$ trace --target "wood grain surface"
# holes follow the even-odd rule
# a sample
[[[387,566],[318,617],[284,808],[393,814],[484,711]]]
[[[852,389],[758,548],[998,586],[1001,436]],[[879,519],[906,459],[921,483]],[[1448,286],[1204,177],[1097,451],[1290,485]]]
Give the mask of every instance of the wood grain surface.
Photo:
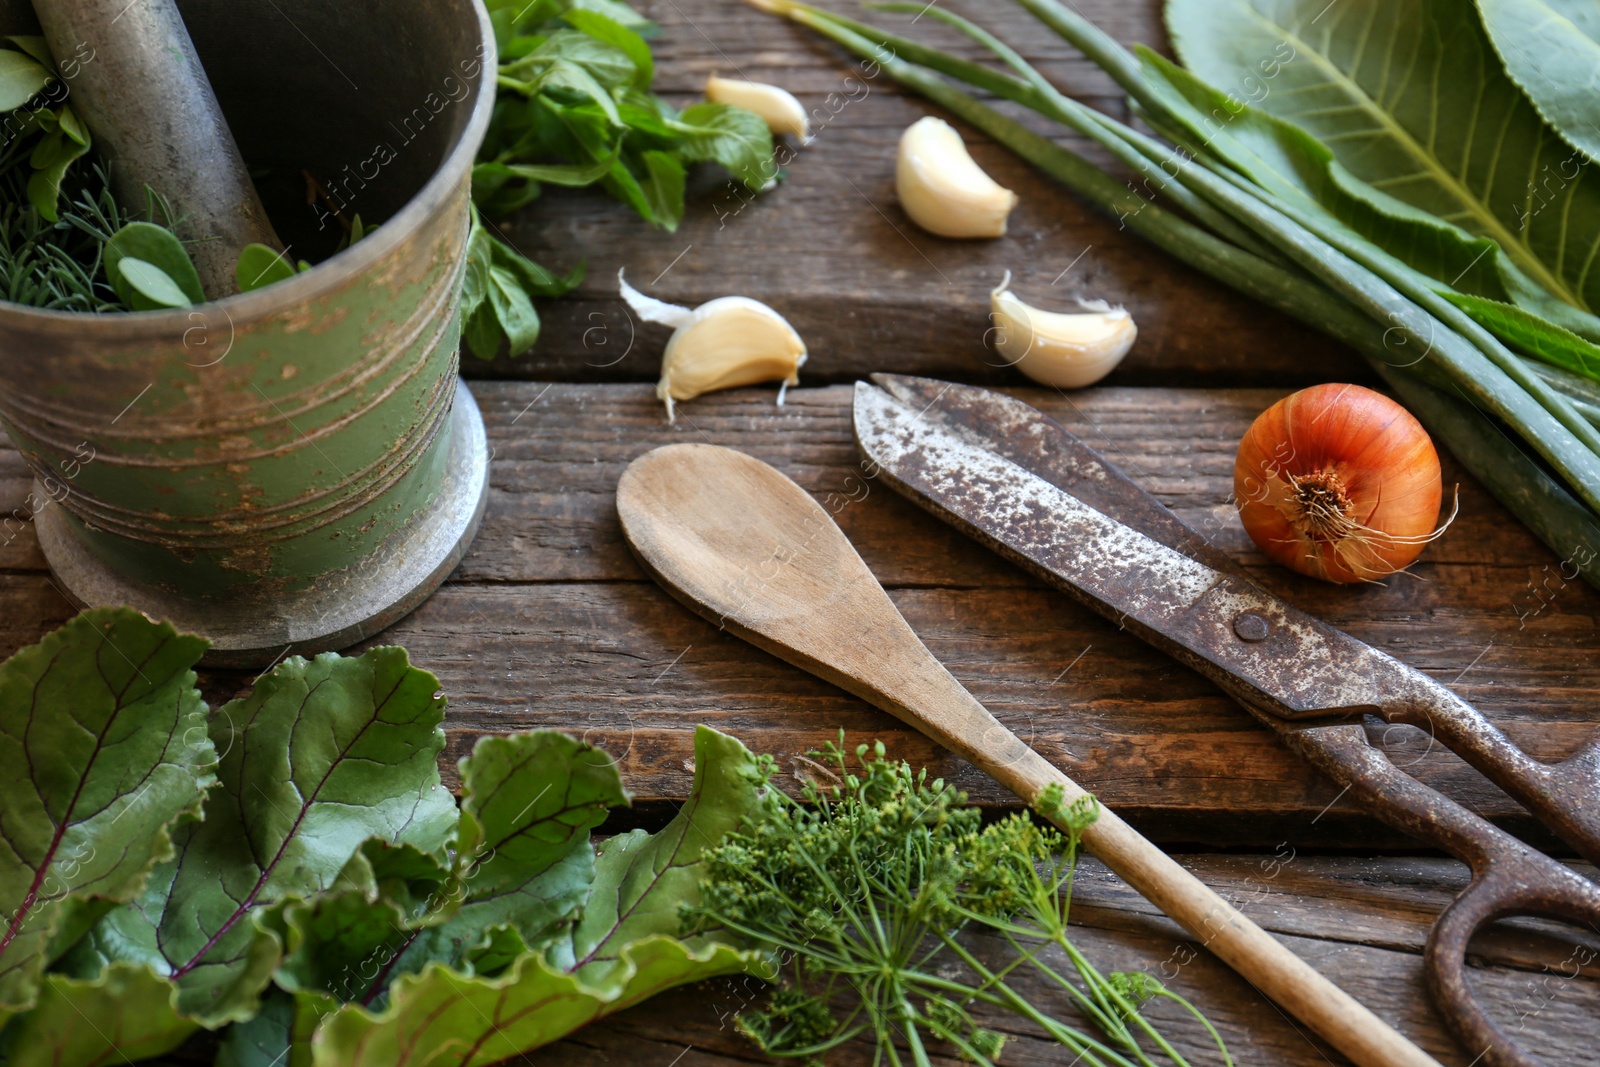
[[[1366,860],[1303,856],[1285,849],[1266,856],[1182,856],[1195,872],[1447,1067],[1471,1067],[1476,1050],[1464,1053],[1444,1033],[1423,992],[1420,949],[1433,916],[1465,882],[1464,868],[1448,860]],[[1239,978],[1197,947],[1092,859],[1083,862],[1074,899],[1076,943],[1100,970],[1145,970],[1194,1003],[1219,1028],[1236,1063],[1277,1067],[1327,1067],[1345,1060],[1297,1027]],[[1600,1016],[1600,938],[1590,934],[1575,944],[1545,936],[1544,930],[1522,923],[1518,929],[1496,928],[1480,939],[1473,984],[1493,1017],[1552,1067],[1600,1063],[1593,1041],[1593,1020]],[[759,1004],[760,985],[731,979],[676,991],[515,1063],[580,1067],[718,1067],[761,1060],[733,1030],[732,1017],[747,1004]],[[1149,1008],[1177,1049],[1197,1065],[1222,1062],[1203,1030],[1168,1001]],[[1064,1067],[1071,1058],[1014,1020],[992,1019],[1017,1037],[1005,1050],[1004,1067]],[[829,1060],[833,1067],[867,1067],[871,1049],[857,1042]],[[1060,994],[1029,983],[1024,992],[1072,1017]],[[974,936],[973,947],[987,960],[1003,957],[1001,946]],[[954,1058],[940,1058],[940,1067],[956,1067]]]
[[[999,242],[946,242],[914,230],[893,202],[893,146],[904,125],[931,110],[798,29],[733,0],[642,0],[660,25],[657,86],[679,103],[693,99],[713,71],[783,83],[819,116],[817,135],[774,191],[751,201],[712,167],[691,178],[687,218],[677,233],[656,232],[598,193],[552,190],[502,231],[529,256],[556,268],[584,259],[589,279],[570,299],[541,305],[546,334],[532,358],[465,363],[494,447],[489,510],[477,543],[445,589],[374,643],[404,644],[450,697],[446,770],[484,733],[558,726],[604,745],[618,757],[636,804],[610,825],[660,825],[687,793],[692,726],[705,721],[777,755],[792,786],[798,756],[843,728],[859,740],[882,737],[897,754],[953,779],[985,804],[1009,799],[993,783],[873,708],[691,616],[640,573],[619,537],[613,493],[630,459],[662,443],[695,440],[735,446],[779,466],[831,512],[937,656],[990,710],[1146,833],[1176,846],[1244,851],[1185,857],[1201,877],[1450,1067],[1468,1067],[1476,1051],[1456,1049],[1426,1000],[1419,953],[1432,917],[1466,881],[1461,864],[1406,854],[1417,848],[1344,802],[1209,684],[954,533],[863,475],[850,442],[847,382],[874,369],[1015,387],[1026,384],[984,348],[988,291],[1009,268],[1020,296],[1045,307],[1102,297],[1130,308],[1140,327],[1140,342],[1105,387],[1070,395],[1018,387],[1016,394],[1065,422],[1272,589],[1458,690],[1544,759],[1570,753],[1600,723],[1600,594],[1563,576],[1558,559],[1446,460],[1446,484],[1461,483],[1462,517],[1410,573],[1380,586],[1334,589],[1266,567],[1227,505],[1238,436],[1260,410],[1295,385],[1368,378],[1360,359],[1318,335],[1234,295],[1118,230],[1116,224],[966,129],[974,157],[1018,192],[1010,236]],[[1311,1067],[1341,1062],[1093,863],[1085,865],[1074,910],[1082,945],[1101,969],[1145,970],[1170,982],[1219,1025],[1239,1065]],[[772,390],[746,390],[689,402],[669,427],[645,384],[655,378],[665,331],[636,325],[616,297],[616,271],[652,295],[689,305],[737,291],[772,303],[795,323],[811,348],[804,387],[774,408]],[[1551,1065],[1600,1064],[1600,977],[1589,937],[1497,928],[1474,943],[1476,989],[1498,1018]],[[752,982],[711,983],[670,993],[516,1062],[564,1067],[729,1067],[764,1060],[734,1033],[731,1015],[759,994]],[[73,611],[54,586],[22,509],[28,483],[18,455],[0,450],[0,649],[10,652],[58,625]],[[1119,117],[1127,114],[1112,83],[1008,2],[950,0],[982,17],[1070,94]],[[1371,728],[1372,738],[1421,779],[1507,825],[1536,837],[1517,807],[1468,768],[1410,728]],[[1157,0],[1074,0],[1074,7],[1123,42],[1164,43]],[[1066,1063],[1034,1034],[1020,1031],[1005,1066]],[[1219,1062],[1193,1025],[1173,1023],[1195,1064]],[[224,701],[249,681],[224,672],[203,678],[208,700]],[[974,55],[966,43],[928,19],[912,32]],[[855,1046],[834,1059],[836,1067],[871,1061]]]
[[[663,27],[656,43],[659,90],[680,103],[696,98],[711,73],[774,81],[793,91],[813,115],[814,142],[798,152],[778,188],[755,199],[713,168],[700,170],[690,183],[686,218],[676,233],[650,232],[601,193],[552,190],[501,231],[534,260],[566,269],[580,256],[588,265],[588,279],[571,298],[542,307],[546,335],[533,359],[466,364],[469,377],[653,380],[665,329],[637,324],[617,299],[616,270],[654,297],[691,305],[734,292],[767,301],[790,319],[810,346],[805,380],[836,383],[884,367],[970,381],[1014,380],[980,342],[988,326],[988,293],[1010,269],[1018,296],[1042,307],[1065,307],[1078,296],[1125,304],[1139,323],[1140,342],[1111,379],[1121,384],[1304,384],[1333,377],[1365,381],[1369,375],[1359,357],[1170,260],[973,130],[962,128],[975,160],[1021,198],[1003,242],[946,240],[917,231],[896,204],[893,189],[894,150],[901,130],[933,107],[899,93],[884,75],[869,80],[840,49],[736,0],[661,0],[643,6]],[[1127,106],[1110,80],[1009,1],[954,4],[1001,34],[1069,94],[1124,119]],[[1120,41],[1165,45],[1155,2],[1081,0],[1077,8]],[[976,47],[932,19],[921,19],[907,33],[977,59]],[[1105,158],[1084,140],[1035,126],[1096,160]],[[883,26],[905,25],[905,15],[870,15]],[[861,11],[855,0],[840,0],[835,9]]]
[[[440,678],[450,698],[448,767],[485,733],[534,727],[574,729],[615,753],[644,812],[686,795],[695,723],[730,731],[788,764],[844,727],[854,739],[879,738],[991,804],[1011,801],[1002,788],[883,713],[705,623],[646,579],[622,542],[613,504],[616,481],[629,460],[660,444],[693,440],[739,447],[789,474],[828,508],[932,652],[1002,721],[1152,837],[1171,842],[1407,847],[1407,842],[1357,813],[1208,682],[987,552],[863,475],[850,435],[848,386],[794,390],[780,409],[771,390],[743,390],[690,401],[670,426],[647,386],[476,382],[493,449],[490,505],[479,539],[451,582],[414,614],[370,643],[399,643]],[[1554,759],[1572,751],[1600,722],[1600,592],[1562,579],[1558,561],[1461,472],[1447,465],[1446,484],[1460,484],[1461,516],[1412,571],[1381,585],[1334,587],[1266,566],[1228,505],[1233,447],[1250,420],[1282,391],[1100,388],[1067,395],[1035,389],[1013,391],[1079,434],[1292,602],[1449,683],[1534,755]],[[0,637],[10,649],[32,641],[70,615],[24,523],[0,550]],[[1513,802],[1418,730],[1377,725],[1371,735],[1416,776],[1514,828],[1529,829]],[[11,500],[25,492],[20,457],[0,454],[0,487]],[[248,678],[218,672],[209,682],[216,700]]]

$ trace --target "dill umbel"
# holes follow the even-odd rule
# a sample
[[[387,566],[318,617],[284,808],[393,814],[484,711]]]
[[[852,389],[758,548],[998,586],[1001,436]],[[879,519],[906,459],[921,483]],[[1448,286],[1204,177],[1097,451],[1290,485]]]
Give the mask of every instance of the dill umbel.
[[[815,755],[835,784],[808,785],[800,803],[779,794],[707,855],[701,903],[685,910],[688,929],[720,930],[770,952],[773,991],[764,1010],[740,1013],[738,1028],[768,1055],[820,1064],[827,1052],[859,1036],[875,1044],[874,1065],[929,1067],[936,1046],[983,1067],[992,1067],[1018,1018],[1075,1054],[1084,1067],[1189,1067],[1189,1062],[1140,1010],[1157,997],[1177,1003],[1205,1032],[1184,1043],[1203,1049],[1213,1044],[1218,1063],[1232,1064],[1216,1030],[1188,1001],[1146,973],[1101,973],[1068,937],[1068,908],[1081,833],[1099,814],[1092,796],[1053,811],[1066,834],[1020,813],[986,825],[961,792],[887,756],[882,745],[857,747],[853,760],[838,743]],[[1069,1025],[1021,993],[1023,986],[1054,991],[1088,1027]],[[963,931],[979,931],[1004,946],[1004,963],[976,951]]]

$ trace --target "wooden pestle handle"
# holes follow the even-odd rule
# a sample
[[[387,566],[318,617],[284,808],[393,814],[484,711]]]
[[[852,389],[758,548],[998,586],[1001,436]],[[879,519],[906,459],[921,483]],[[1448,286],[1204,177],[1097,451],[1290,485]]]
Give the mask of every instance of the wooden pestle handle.
[[[206,296],[213,300],[237,292],[235,273],[239,253],[249,243],[261,243],[281,252],[283,248],[270,223],[174,0],[34,0],[34,8],[53,54],[61,62],[74,59],[66,77],[70,106],[81,116],[108,164],[116,198],[129,213],[143,213],[146,186],[168,199],[179,219],[178,234],[187,241]]]

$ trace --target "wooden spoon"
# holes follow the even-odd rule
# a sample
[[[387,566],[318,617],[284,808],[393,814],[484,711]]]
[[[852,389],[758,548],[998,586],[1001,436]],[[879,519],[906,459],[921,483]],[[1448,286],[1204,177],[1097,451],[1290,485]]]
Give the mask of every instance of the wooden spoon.
[[[799,486],[769,465],[730,448],[681,443],[656,449],[634,461],[620,479],[616,504],[625,535],[645,569],[684,605],[755,645],[885,709],[991,775],[1032,806],[1050,785],[1058,785],[1069,803],[1086,792],[1012,733],[968,693],[919,640],[828,513]],[[1430,1057],[1274,939],[1103,806],[1082,841],[1098,858],[1288,1012],[1304,1022],[1361,1067],[1439,1067]]]

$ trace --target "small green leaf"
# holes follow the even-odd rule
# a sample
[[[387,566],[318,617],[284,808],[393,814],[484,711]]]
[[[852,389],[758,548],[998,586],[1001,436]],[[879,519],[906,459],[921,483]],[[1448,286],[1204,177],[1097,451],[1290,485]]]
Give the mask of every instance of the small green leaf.
[[[293,277],[297,272],[293,264],[281,253],[263,244],[251,243],[242,251],[236,266],[236,283],[240,292],[250,292]]]
[[[1441,294],[1514,349],[1530,357],[1600,382],[1600,347],[1589,341],[1520,307],[1448,290],[1441,290]]]
[[[495,162],[477,163],[473,170],[472,193],[474,205],[483,212],[494,217],[500,217],[514,213],[538,198],[543,190],[538,182],[519,179],[506,164]]]
[[[463,330],[463,336],[472,354],[480,360],[492,360],[496,358],[505,339],[505,335],[499,324],[494,311],[486,302],[469,317]]]
[[[118,268],[121,282],[134,297],[128,302],[137,309],[142,310],[191,306],[192,303],[179,284],[162,269],[141,259],[127,256],[120,260]]]
[[[44,170],[54,165],[68,154],[70,150],[69,146],[75,143],[61,132],[58,128],[48,132],[36,142],[30,156],[29,163],[36,170]]]
[[[657,225],[670,232],[674,232],[679,222],[671,217],[658,217],[653,206],[642,185],[623,160],[617,159],[604,182],[605,187],[612,195],[633,207],[640,217],[653,225]]]
[[[47,42],[43,36],[31,35],[7,35],[4,39],[36,60],[42,65],[49,69],[54,69],[54,59]]]
[[[204,299],[197,272],[181,242],[169,229],[147,222],[134,222],[125,226],[112,237],[105,247],[105,262],[107,277],[123,302],[138,310],[150,310],[157,305],[150,305],[124,277],[119,267],[124,258],[133,258],[158,268],[174,282],[191,303],[201,303]]]
[[[541,325],[537,312],[516,274],[502,267],[492,266],[490,272],[489,301],[500,327],[507,339],[510,355],[517,356],[531,348],[538,338]]]
[[[494,239],[483,226],[480,217],[474,211],[467,249],[467,256],[460,300],[460,310],[464,319],[470,319],[487,301],[489,281],[489,269],[492,264]]]
[[[491,238],[490,252],[493,264],[509,270],[516,275],[523,288],[534,297],[552,298],[562,296],[580,284],[585,274],[585,267],[581,264],[564,276],[558,276],[546,268],[530,260],[498,238]]]
[[[572,8],[598,13],[625,27],[634,31],[645,37],[651,37],[658,29],[655,23],[639,14],[629,5],[618,0],[572,0]]]
[[[676,122],[667,124],[684,135],[681,157],[688,162],[710,160],[719,163],[753,189],[763,188],[774,175],[772,163],[773,147],[771,132],[760,117],[744,109],[722,104],[707,102],[691,106],[683,111]]]
[[[60,131],[86,149],[91,143],[89,132],[69,105],[64,104],[55,111]]]
[[[30,203],[43,219],[53,223],[59,221],[59,208],[62,184],[70,165],[87,150],[80,148],[78,152],[61,156],[50,167],[37,171],[30,176],[27,187],[27,194]]]
[[[670,232],[675,230],[682,218],[684,210],[686,171],[683,163],[672,153],[656,150],[647,150],[640,155],[648,174],[639,184],[654,219]]]
[[[558,59],[550,63],[533,84],[534,92],[562,91],[595,101],[612,127],[622,125],[615,101],[609,89],[595,78],[585,66],[565,59]]]
[[[631,62],[634,68],[632,83],[637,89],[648,89],[652,82],[654,73],[653,59],[649,46],[637,32],[598,12],[577,8],[567,12],[562,16],[565,21],[587,35],[622,51]]]
[[[519,65],[538,66],[552,61],[579,67],[607,90],[620,89],[633,83],[637,72],[635,62],[624,48],[578,30],[561,29],[553,33]]]
[[[24,52],[0,49],[0,111],[11,111],[23,107],[38,93],[47,86],[54,76],[50,68]]]
[[[503,165],[506,171],[513,177],[569,187],[582,187],[595,183],[609,171],[616,154],[614,150],[603,159],[590,164]]]

